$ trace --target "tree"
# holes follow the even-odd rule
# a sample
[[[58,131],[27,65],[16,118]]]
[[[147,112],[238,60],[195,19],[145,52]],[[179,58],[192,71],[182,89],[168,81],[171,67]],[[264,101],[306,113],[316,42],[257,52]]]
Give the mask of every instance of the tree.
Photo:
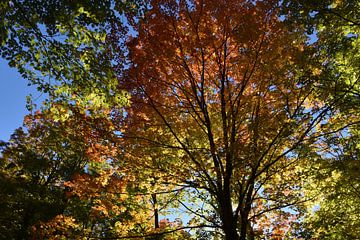
[[[80,239],[87,237],[111,237],[134,234],[144,230],[148,221],[149,210],[150,206],[144,202],[143,195],[136,187],[133,176],[125,166],[121,166],[120,157],[121,152],[113,124],[105,117],[89,115],[74,106],[66,106],[72,112],[66,119],[54,120],[59,118],[51,112],[57,107],[27,116],[25,120],[26,131],[20,129],[15,132],[10,141],[3,145],[1,161],[1,185],[2,212],[1,221],[3,237],[14,239],[23,239],[32,237],[51,239],[67,238]],[[60,105],[59,110],[64,109]]]
[[[138,35],[129,42],[130,67],[125,77],[120,79],[121,88],[131,92],[131,104],[123,121],[126,126],[123,137],[127,145],[128,159],[152,167],[148,175],[159,178],[159,183],[170,181],[195,189],[187,192],[191,198],[197,198],[208,207],[198,207],[178,200],[195,219],[210,228],[221,229],[227,239],[248,239],[262,234],[261,223],[272,213],[278,214],[277,221],[291,214],[286,209],[304,200],[298,190],[301,186],[301,178],[306,176],[295,165],[308,153],[307,149],[319,143],[323,134],[318,126],[332,120],[335,106],[345,95],[341,94],[326,102],[321,100],[321,94],[317,86],[316,70],[312,65],[306,66],[301,60],[304,50],[306,37],[299,28],[292,31],[279,19],[278,1],[261,2],[235,1],[152,1],[150,9],[140,21],[137,29]],[[286,234],[281,222],[270,221],[268,229],[273,229],[269,237],[277,238]]]
[[[48,183],[52,181],[52,176],[58,169],[51,170],[49,167],[51,159],[50,156],[45,157],[32,151],[30,145],[24,142],[27,135],[21,130],[17,130],[12,139],[12,144],[8,144],[2,147],[0,191],[1,199],[1,238],[16,239],[28,239],[31,232],[31,226],[39,220],[47,220],[59,213],[63,211],[65,200],[64,196],[59,189],[50,187]],[[43,178],[43,174],[50,172],[49,182]]]
[[[358,189],[359,180],[354,174],[359,167],[358,153],[356,149],[359,141],[359,80],[359,56],[360,48],[358,35],[360,31],[359,12],[359,3],[355,1],[284,1],[284,12],[288,17],[287,21],[291,24],[295,22],[300,23],[307,29],[308,33],[316,36],[311,44],[314,54],[307,56],[312,62],[316,61],[321,70],[320,74],[321,84],[324,100],[333,99],[340,95],[345,96],[335,105],[338,110],[337,118],[327,124],[323,125],[327,132],[334,132],[326,136],[322,150],[314,148],[315,152],[305,166],[312,169],[312,176],[306,188],[308,194],[314,196],[314,201],[309,203],[305,227],[313,236],[326,239],[356,238],[358,234],[356,230],[359,220],[357,216],[359,201]],[[349,125],[344,124],[346,121]]]
[[[27,116],[26,123],[28,131],[21,129],[16,130],[8,143],[3,143],[1,151],[1,197],[2,201],[1,213],[2,238],[19,239],[26,239],[30,238],[31,232],[31,227],[41,221],[47,221],[64,211],[66,207],[67,201],[62,183],[84,167],[85,161],[83,156],[84,146],[70,141],[71,137],[65,132],[60,131],[59,125],[50,127],[50,123],[49,119],[43,119],[40,113],[34,116]]]
[[[110,56],[116,55],[118,64],[122,62],[124,50],[117,44],[115,50],[107,42],[111,39],[123,36],[127,29],[122,19],[124,15],[136,15],[144,2],[134,1],[106,1],[96,4],[91,1],[50,1],[46,2],[27,0],[2,2],[0,13],[2,22],[0,55],[9,61],[10,66],[18,68],[22,76],[37,86],[39,91],[49,94],[48,98],[36,113],[25,118],[29,132],[18,131],[14,136],[18,141],[12,140],[4,145],[2,162],[4,186],[1,193],[5,198],[4,212],[8,213],[4,218],[9,217],[12,211],[19,212],[14,223],[6,232],[11,236],[15,232],[19,233],[20,238],[27,238],[32,234],[40,238],[76,238],[132,234],[147,226],[147,204],[142,202],[143,195],[133,182],[133,177],[125,167],[120,167],[119,161],[122,149],[118,145],[116,134],[119,130],[110,117],[123,114],[122,107],[127,104],[127,94],[122,91],[117,91],[117,80],[112,70]],[[53,205],[59,204],[59,211],[53,212],[37,208],[39,198],[48,200]],[[16,190],[5,186],[10,183],[20,183],[19,174],[30,183],[16,185]],[[33,112],[35,107],[29,98],[29,109]],[[54,195],[49,194],[48,189],[54,189]],[[23,198],[17,192],[27,196]],[[37,216],[32,216],[34,212],[38,212]],[[10,204],[12,198],[15,204]]]
[[[74,228],[79,222],[79,215],[86,215],[84,205],[82,211],[77,211],[78,215],[74,214],[74,203],[66,196],[64,183],[71,180],[88,169],[91,164],[97,171],[101,164],[93,161],[98,147],[103,148],[106,141],[111,142],[108,138],[111,131],[104,133],[104,127],[109,124],[108,117],[112,112],[126,104],[126,94],[116,92],[116,80],[111,70],[111,64],[105,53],[111,50],[105,48],[107,28],[117,19],[116,14],[121,15],[124,9],[135,10],[136,6],[124,1],[113,4],[110,0],[94,5],[92,1],[31,1],[2,1],[0,11],[1,22],[0,35],[0,52],[2,57],[9,61],[9,65],[17,68],[24,78],[28,79],[30,84],[35,84],[40,92],[47,93],[48,98],[41,108],[41,112],[27,117],[26,124],[29,132],[18,130],[10,142],[4,145],[2,152],[2,188],[1,194],[4,198],[4,233],[8,237],[20,239],[28,238],[31,234],[31,225],[36,230],[36,226],[51,220],[55,215],[58,220],[71,219],[64,224],[76,222],[69,227],[75,229],[74,233],[82,232]],[[86,229],[89,218],[85,217],[80,225],[82,230]],[[34,106],[29,97],[28,108],[33,112]],[[90,146],[94,147],[93,156],[87,151]],[[103,130],[101,137],[93,135],[97,131]],[[65,211],[69,215],[61,217]],[[107,154],[102,150],[103,158]],[[54,224],[51,230],[57,229]],[[81,210],[81,204],[76,205]],[[60,207],[54,212],[56,206]],[[92,176],[88,181],[93,181]],[[10,219],[15,220],[10,224]],[[123,24],[117,20],[117,24]],[[11,212],[17,213],[11,216]]]
[[[346,137],[344,136],[332,137],[328,142],[328,150],[317,158],[313,159],[313,163],[310,165],[313,173],[305,189],[307,195],[312,195],[314,200],[307,204],[308,210],[303,223],[306,232],[314,238],[327,239],[356,239],[359,234],[359,216],[358,218],[360,196],[359,193],[359,179],[358,175],[359,167],[359,153],[355,146],[358,145],[358,139],[351,135]]]
[[[109,29],[117,29],[116,36],[123,36],[128,30],[122,17],[126,15],[136,15],[141,9],[145,1],[104,1],[95,4],[91,1],[58,1],[14,0],[14,1],[1,1],[0,15],[2,24],[0,30],[0,55],[8,61],[11,67],[16,67],[23,77],[36,86],[40,92],[49,94],[49,104],[59,98],[69,101],[75,96],[82,99],[93,98],[105,99],[110,105],[115,106],[121,104],[116,86],[118,81],[114,75],[110,56],[116,55],[118,65],[124,53],[122,48],[118,46],[115,50],[107,43],[113,36]],[[31,98],[29,98],[29,108],[33,108]]]

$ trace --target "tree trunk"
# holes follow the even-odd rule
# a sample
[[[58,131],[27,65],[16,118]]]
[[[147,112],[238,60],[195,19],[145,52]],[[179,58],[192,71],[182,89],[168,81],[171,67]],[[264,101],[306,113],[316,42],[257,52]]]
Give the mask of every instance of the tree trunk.
[[[225,193],[220,196],[221,200],[220,201],[221,214],[220,214],[223,226],[223,230],[225,234],[225,239],[228,240],[239,240],[239,235],[237,231],[237,220],[234,215],[231,202],[230,196],[229,192],[228,194]]]
[[[246,240],[247,238],[248,231],[248,227],[251,227],[249,219],[248,219],[251,208],[252,199],[252,195],[254,187],[254,183],[252,180],[249,184],[249,189],[246,194],[245,202],[245,206],[241,215],[240,237],[240,240]]]
[[[157,201],[156,194],[153,194],[151,195],[152,197],[154,212],[154,225],[155,229],[158,229],[159,227],[159,217],[157,205]]]
[[[239,236],[236,229],[236,224],[234,228],[234,225],[232,225],[226,226],[225,224],[223,231],[224,229],[225,235],[225,239],[228,240],[239,240]]]
[[[243,217],[242,218],[240,229],[240,240],[246,240],[247,234],[247,227],[249,223],[248,224],[247,216]]]

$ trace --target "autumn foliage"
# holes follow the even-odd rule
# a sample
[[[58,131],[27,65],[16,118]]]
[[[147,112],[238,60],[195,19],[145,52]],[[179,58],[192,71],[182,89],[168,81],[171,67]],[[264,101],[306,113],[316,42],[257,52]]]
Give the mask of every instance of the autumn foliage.
[[[135,158],[136,162],[147,161],[155,162],[158,167],[154,175],[160,172],[176,173],[173,179],[192,188],[202,189],[200,198],[206,195],[213,200],[211,206],[215,219],[207,215],[195,216],[201,222],[222,228],[227,239],[239,239],[238,232],[243,240],[247,234],[254,235],[263,231],[256,221],[263,222],[262,215],[271,209],[279,210],[285,205],[299,201],[298,196],[290,190],[296,183],[288,184],[297,178],[292,164],[294,159],[286,155],[300,145],[318,120],[305,113],[321,111],[321,104],[310,96],[312,82],[301,83],[297,77],[304,43],[298,33],[291,32],[277,17],[278,10],[274,2],[258,2],[226,1],[226,6],[217,1],[193,2],[160,2],[155,3],[139,25],[138,36],[129,42],[131,68],[120,83],[121,87],[131,93],[131,102],[125,121],[124,139],[129,145],[129,159]],[[198,209],[188,209],[191,214],[197,215]]]
[[[39,110],[26,116],[24,122],[25,130],[18,129],[9,142],[1,145],[0,184],[5,197],[3,210],[8,216],[11,209],[17,209],[11,224],[1,219],[1,224],[11,229],[0,237],[23,239],[218,239],[234,240],[267,239],[313,239],[309,236],[325,236],[320,222],[327,206],[335,204],[334,195],[319,193],[320,189],[344,189],[340,182],[353,187],[355,196],[358,188],[357,181],[345,177],[350,165],[356,166],[358,131],[358,88],[356,74],[345,72],[338,55],[331,53],[331,44],[323,43],[329,50],[324,52],[324,47],[309,43],[306,32],[308,25],[323,26],[309,18],[323,12],[305,1],[187,0],[150,0],[141,2],[135,1],[110,2],[100,6],[68,6],[69,11],[76,11],[71,23],[76,27],[72,33],[60,20],[51,30],[68,37],[68,42],[73,44],[68,70],[50,64],[48,71],[56,74],[58,82],[46,84],[37,79],[49,96]],[[48,54],[36,56],[47,64],[57,52],[53,49]],[[294,10],[300,8],[297,4],[303,6],[309,17],[298,16]],[[313,208],[321,206],[320,199],[325,199],[323,207],[312,217]],[[344,60],[344,64],[357,72],[356,65]],[[336,161],[341,162],[346,160],[346,164],[337,167]],[[76,33],[81,28],[85,37]],[[57,35],[51,35],[57,45]],[[45,34],[41,39],[50,42]],[[349,226],[358,220],[350,219]],[[330,211],[334,219],[338,213]],[[36,71],[43,71],[35,65]]]

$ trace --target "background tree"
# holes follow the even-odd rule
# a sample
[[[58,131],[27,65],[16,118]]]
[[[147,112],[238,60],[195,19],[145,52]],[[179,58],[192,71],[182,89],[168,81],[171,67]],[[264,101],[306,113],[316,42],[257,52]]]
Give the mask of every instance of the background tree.
[[[28,79],[30,84],[35,84],[40,92],[47,93],[47,99],[40,108],[41,111],[27,117],[25,121],[27,131],[18,130],[10,142],[5,144],[2,150],[2,187],[1,196],[4,196],[4,234],[19,239],[29,238],[30,232],[41,238],[77,237],[92,236],[117,235],[131,232],[130,218],[134,224],[142,222],[134,199],[125,200],[129,190],[135,192],[134,188],[127,188],[125,183],[130,174],[121,171],[119,167],[114,167],[114,159],[119,160],[121,149],[115,141],[117,129],[111,119],[112,115],[122,115],[121,108],[128,102],[126,93],[117,91],[117,80],[112,72],[110,55],[116,54],[118,65],[123,54],[123,48],[112,49],[106,42],[111,36],[110,27],[117,29],[116,35],[122,37],[127,30],[123,20],[125,14],[131,15],[136,14],[142,3],[129,1],[104,1],[98,4],[91,1],[2,1],[0,10],[1,24],[0,54],[9,62],[10,66],[17,68],[24,78]],[[28,106],[31,111],[35,107],[29,98]],[[124,209],[125,201],[133,203]],[[56,205],[60,206],[57,211],[52,211]],[[18,213],[11,217],[10,212]],[[9,219],[14,219],[12,226]]]
[[[311,166],[313,173],[306,187],[306,194],[314,196],[314,201],[308,202],[308,212],[303,222],[305,229],[304,234],[315,238],[328,239],[356,239],[359,234],[358,228],[359,222],[358,211],[359,213],[359,179],[358,175],[359,169],[359,155],[357,146],[358,144],[358,138],[351,136],[339,136],[331,138],[328,142],[328,149],[320,156],[318,156]]]
[[[87,115],[75,107],[67,106],[72,110],[71,115],[64,120],[53,120],[58,118],[52,113],[53,109],[27,116],[25,120],[26,132],[20,128],[3,147],[1,161],[1,195],[3,200],[1,221],[3,227],[2,236],[17,239],[29,238],[33,236],[37,238],[56,239],[63,238],[82,239],[86,237],[113,237],[134,234],[145,231],[146,225],[150,220],[150,206],[143,200],[144,196],[136,187],[136,181],[127,167],[121,164],[121,149],[112,122],[104,117],[96,117]]]
[[[97,3],[90,1],[59,1],[15,0],[15,1],[1,1],[0,15],[2,24],[0,30],[0,55],[8,61],[11,67],[16,67],[24,78],[29,80],[29,84],[34,84],[40,92],[48,94],[48,105],[60,99],[64,101],[71,101],[74,96],[86,101],[90,99],[101,99],[113,106],[118,106],[122,103],[117,88],[117,81],[112,66],[112,55],[117,55],[118,71],[122,66],[124,55],[124,49],[117,45],[115,50],[107,42],[114,37],[110,29],[116,29],[117,40],[122,42],[129,29],[125,23],[126,15],[132,16],[140,13],[146,1],[104,1]],[[30,97],[28,107],[33,108]]]
[[[325,138],[323,151],[317,151],[310,159],[306,166],[312,166],[313,175],[312,180],[307,187],[312,195],[317,196],[309,207],[306,228],[310,231],[310,235],[326,239],[346,239],[353,238],[358,235],[356,226],[359,222],[358,216],[359,196],[359,179],[354,175],[359,169],[358,149],[359,133],[359,73],[359,54],[360,50],[359,46],[360,18],[359,3],[355,1],[284,1],[285,11],[288,17],[287,21],[291,24],[295,22],[300,23],[306,28],[309,34],[313,34],[313,43],[310,44],[314,53],[308,56],[311,62],[317,62],[321,81],[321,88],[324,100],[330,101],[343,93],[344,97],[336,106],[339,112],[336,119],[323,126],[329,132],[341,129],[341,132],[330,134]],[[351,122],[349,126],[343,125],[346,121]]]

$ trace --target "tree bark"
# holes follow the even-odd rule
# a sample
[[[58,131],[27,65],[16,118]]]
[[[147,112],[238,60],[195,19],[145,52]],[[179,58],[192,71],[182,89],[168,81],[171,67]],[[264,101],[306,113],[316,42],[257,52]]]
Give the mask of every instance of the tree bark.
[[[245,206],[242,213],[241,214],[240,236],[240,240],[246,240],[248,227],[252,227],[250,226],[249,217],[248,219],[251,208],[252,200],[252,195],[254,187],[254,182],[252,179],[251,182],[249,184],[249,188],[246,194],[245,202]]]
[[[247,214],[245,214],[246,216],[242,217],[240,231],[240,238],[238,239],[242,240],[246,240],[247,234],[247,227],[249,224],[248,225]]]
[[[230,191],[224,191],[224,193],[220,195],[220,202],[219,200],[221,212],[220,214],[223,226],[223,230],[225,234],[225,239],[228,240],[239,240],[239,235],[237,231],[237,220],[234,215],[232,207],[230,195]]]

